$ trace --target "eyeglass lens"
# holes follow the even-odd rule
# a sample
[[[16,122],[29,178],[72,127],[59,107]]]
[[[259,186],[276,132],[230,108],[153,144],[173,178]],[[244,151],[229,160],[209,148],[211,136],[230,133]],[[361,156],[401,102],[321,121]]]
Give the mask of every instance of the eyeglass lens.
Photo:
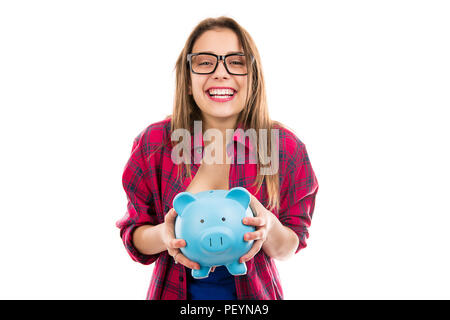
[[[194,72],[201,73],[206,73],[204,74],[211,73],[215,68],[218,60],[215,56],[203,54],[192,56],[192,68]],[[233,74],[247,74],[247,68],[245,56],[235,55],[231,55],[226,57],[225,61],[228,71]]]

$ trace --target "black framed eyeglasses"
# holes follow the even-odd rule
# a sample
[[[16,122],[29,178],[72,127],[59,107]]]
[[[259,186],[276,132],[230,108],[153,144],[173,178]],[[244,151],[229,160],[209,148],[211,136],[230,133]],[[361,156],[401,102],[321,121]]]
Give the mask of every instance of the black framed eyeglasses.
[[[191,69],[192,73],[197,74],[210,74],[214,73],[217,68],[219,61],[223,61],[226,70],[229,74],[234,75],[247,75],[247,63],[245,54],[241,53],[235,53],[224,55],[218,55],[211,53],[205,53],[202,52],[198,53],[191,53],[187,55],[187,60]],[[255,60],[252,58],[252,62]]]

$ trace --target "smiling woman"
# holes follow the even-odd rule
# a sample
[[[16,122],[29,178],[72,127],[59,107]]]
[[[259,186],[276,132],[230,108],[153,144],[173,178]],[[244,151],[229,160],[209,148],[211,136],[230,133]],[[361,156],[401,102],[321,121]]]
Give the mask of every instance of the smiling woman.
[[[269,117],[263,76],[260,59],[256,46],[247,31],[230,17],[206,18],[194,28],[176,62],[176,89],[172,115],[161,121],[150,125],[135,138],[132,154],[123,173],[123,185],[128,197],[127,214],[117,223],[127,251],[135,261],[145,264],[156,262],[147,298],[152,299],[283,299],[283,292],[274,259],[286,259],[305,247],[318,189],[318,183],[307,154],[305,146],[294,133]],[[235,187],[242,187],[248,190],[251,197],[250,207],[255,216],[241,219],[242,224],[255,227],[254,231],[245,233],[242,240],[253,243],[249,251],[237,259],[236,263],[246,263],[247,275],[233,276],[222,266],[213,266],[211,275],[206,279],[193,279],[185,268],[200,269],[199,264],[183,255],[180,249],[187,245],[185,239],[175,239],[174,228],[177,212],[171,207],[176,194],[187,191],[194,195],[207,190],[228,190]],[[173,133],[186,132],[178,136],[188,148],[182,148],[180,157],[186,161],[174,161],[173,154],[179,141],[173,140]],[[208,150],[218,150],[224,161],[218,163],[210,161]],[[266,170],[267,159],[277,160],[276,171]],[[255,136],[246,140],[247,132],[264,132],[265,136]],[[248,155],[256,153],[257,162],[246,161]],[[196,123],[201,123],[202,129],[195,135]],[[202,139],[212,131],[214,139]],[[252,149],[252,142],[259,147]],[[193,160],[200,154],[200,161]],[[233,132],[231,140],[227,132]],[[245,131],[244,138],[240,134]]]

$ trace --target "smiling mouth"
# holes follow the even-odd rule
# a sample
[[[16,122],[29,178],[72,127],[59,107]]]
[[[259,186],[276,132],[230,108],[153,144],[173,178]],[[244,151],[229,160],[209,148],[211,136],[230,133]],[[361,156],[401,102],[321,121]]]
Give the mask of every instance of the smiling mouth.
[[[206,93],[211,100],[218,102],[224,102],[229,101],[233,99],[237,92],[236,90],[226,88],[228,89],[211,89],[206,91]]]
[[[207,95],[212,101],[219,102],[226,102],[231,100],[234,99],[234,98],[236,94],[234,93],[230,95],[210,95],[208,92]]]

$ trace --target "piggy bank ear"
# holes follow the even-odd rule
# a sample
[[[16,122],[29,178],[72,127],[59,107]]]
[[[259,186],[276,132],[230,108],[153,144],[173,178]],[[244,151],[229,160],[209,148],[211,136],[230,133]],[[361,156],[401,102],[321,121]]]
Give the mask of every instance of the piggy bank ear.
[[[180,192],[173,200],[173,206],[175,210],[179,216],[182,216],[184,209],[191,203],[195,201],[196,201],[196,199],[191,193],[187,192]]]
[[[244,209],[247,209],[249,205],[251,199],[250,194],[245,188],[239,187],[237,187],[232,189],[226,194],[225,198],[233,199],[234,200],[241,204]]]

